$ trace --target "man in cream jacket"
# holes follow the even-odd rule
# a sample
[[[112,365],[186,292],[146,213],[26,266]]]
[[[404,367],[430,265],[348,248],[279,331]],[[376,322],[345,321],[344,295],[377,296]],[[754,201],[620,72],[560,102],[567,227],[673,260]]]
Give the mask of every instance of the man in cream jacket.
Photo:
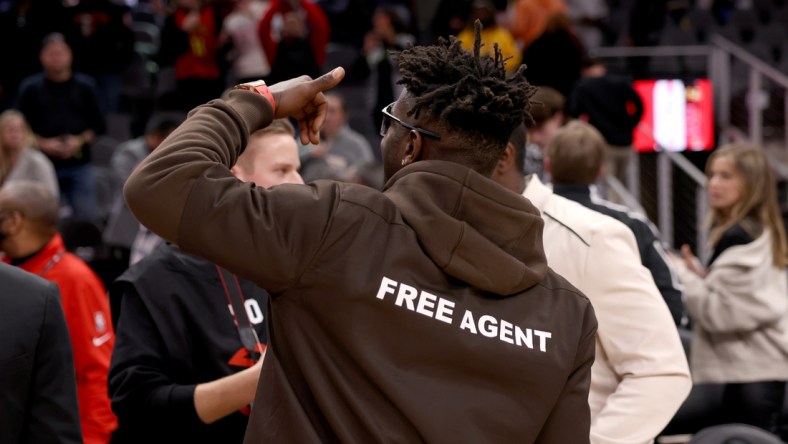
[[[527,198],[541,211],[544,222],[544,244],[549,266],[568,280],[588,297],[595,309],[599,324],[596,340],[596,359],[593,366],[589,400],[591,412],[591,444],[636,444],[651,443],[673,417],[692,387],[687,361],[672,317],[648,270],[642,266],[634,236],[630,230],[621,222],[554,194],[534,176],[524,177],[525,128],[517,128],[492,177],[495,181]]]

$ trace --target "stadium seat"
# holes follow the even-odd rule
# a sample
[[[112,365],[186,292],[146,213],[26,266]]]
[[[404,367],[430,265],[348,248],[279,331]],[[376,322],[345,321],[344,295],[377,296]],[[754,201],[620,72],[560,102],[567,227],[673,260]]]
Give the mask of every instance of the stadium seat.
[[[724,424],[706,428],[694,435],[686,444],[785,444],[778,436],[756,427],[743,424]]]

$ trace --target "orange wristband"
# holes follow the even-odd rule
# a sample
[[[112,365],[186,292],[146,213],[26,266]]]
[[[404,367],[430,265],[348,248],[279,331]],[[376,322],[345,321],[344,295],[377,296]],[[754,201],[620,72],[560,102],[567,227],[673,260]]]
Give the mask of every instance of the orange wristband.
[[[259,94],[265,98],[270,104],[275,115],[276,109],[276,104],[273,95],[270,91],[267,86],[263,80],[258,80],[252,82],[240,84],[234,87],[234,89],[240,89],[250,91]]]

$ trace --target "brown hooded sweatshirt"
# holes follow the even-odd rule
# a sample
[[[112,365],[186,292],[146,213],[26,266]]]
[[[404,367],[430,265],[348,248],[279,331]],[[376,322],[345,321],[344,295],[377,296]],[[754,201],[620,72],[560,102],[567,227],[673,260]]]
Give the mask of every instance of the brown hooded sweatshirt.
[[[189,252],[209,259],[253,281],[271,293],[268,349],[247,432],[245,443],[535,443],[575,444],[589,442],[588,396],[596,320],[590,303],[581,293],[547,267],[542,244],[542,221],[537,210],[526,200],[458,163],[422,160],[402,169],[387,182],[384,193],[361,185],[322,181],[307,185],[282,185],[265,190],[237,180],[229,171],[252,132],[269,124],[273,118],[269,103],[254,93],[234,90],[226,101],[216,100],[193,111],[185,123],[142,163],[126,184],[125,195],[131,209],[144,225]]]

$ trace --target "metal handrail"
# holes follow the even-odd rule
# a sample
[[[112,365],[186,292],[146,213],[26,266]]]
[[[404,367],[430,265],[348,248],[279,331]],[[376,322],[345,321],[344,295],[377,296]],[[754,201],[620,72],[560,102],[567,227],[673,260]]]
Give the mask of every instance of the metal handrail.
[[[604,179],[606,184],[614,194],[622,200],[624,205],[633,211],[639,213],[645,217],[647,213],[638,200],[627,188],[623,183],[614,176],[607,174]]]
[[[678,56],[702,56],[707,57],[709,54],[709,45],[683,45],[681,46],[659,46],[637,47],[624,46],[622,47],[599,47],[593,49],[594,55],[598,57],[640,57],[663,56],[671,57]]]
[[[658,187],[659,229],[662,242],[670,246],[674,245],[673,230],[673,206],[672,191],[673,187],[672,170],[674,165],[681,170],[697,184],[696,195],[696,248],[699,259],[705,264],[708,257],[708,250],[706,246],[708,235],[704,227],[707,211],[707,196],[706,191],[707,179],[703,172],[682,155],[676,152],[668,151],[660,151],[658,159]]]
[[[773,81],[788,89],[788,76],[787,76],[772,66],[749,53],[745,50],[719,34],[715,34],[711,36],[710,41],[716,46],[733,55],[747,64],[753,69],[769,78]]]
[[[744,49],[719,34],[715,34],[710,37],[710,45],[663,46],[655,47],[603,47],[594,49],[594,55],[602,58],[702,56],[706,57],[708,73],[715,88],[715,108],[717,123],[724,127],[730,124],[729,104],[732,98],[731,77],[731,58],[734,57],[750,67],[748,82],[749,86],[749,107],[748,132],[750,140],[762,146],[762,129],[763,123],[762,108],[755,100],[762,91],[763,76],[785,89],[785,124],[788,129],[788,76],[749,53]],[[673,235],[672,169],[674,165],[684,172],[697,185],[696,194],[697,213],[696,220],[698,251],[702,255],[705,250],[707,232],[703,226],[707,210],[706,178],[703,173],[682,155],[674,152],[662,151],[658,158],[658,224],[663,242],[672,245]],[[783,164],[772,154],[765,150],[777,175],[788,179],[788,165]],[[618,195],[629,197],[625,192],[615,189]],[[786,131],[786,149],[788,149],[788,131]],[[638,183],[637,176],[629,184]]]
[[[701,187],[706,188],[707,179],[705,174],[685,157],[676,152],[664,151],[665,155],[686,174]]]

